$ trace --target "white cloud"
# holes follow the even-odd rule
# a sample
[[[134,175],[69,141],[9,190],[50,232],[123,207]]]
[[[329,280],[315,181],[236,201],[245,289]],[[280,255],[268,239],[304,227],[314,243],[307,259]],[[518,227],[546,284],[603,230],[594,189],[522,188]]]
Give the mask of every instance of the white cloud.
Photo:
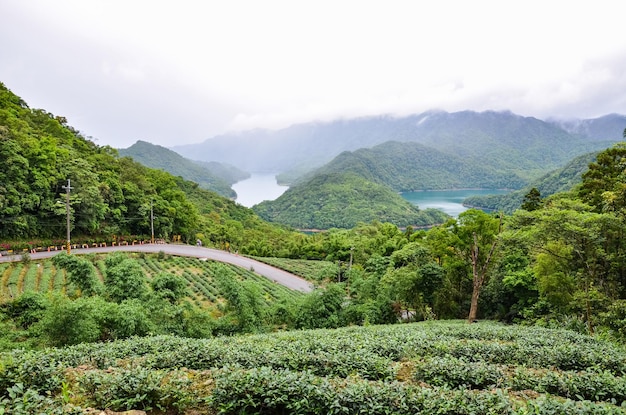
[[[71,124],[105,144],[124,147],[140,138],[160,144],[200,141],[228,129],[286,126],[294,122],[385,113],[406,114],[432,109],[461,110],[509,109],[522,115],[595,116],[608,112],[626,113],[626,102],[623,96],[626,50],[626,37],[622,35],[622,7],[619,1],[511,1],[340,1],[216,1],[66,0],[61,2],[5,0],[0,3],[2,54],[0,80],[33,106],[66,116]]]

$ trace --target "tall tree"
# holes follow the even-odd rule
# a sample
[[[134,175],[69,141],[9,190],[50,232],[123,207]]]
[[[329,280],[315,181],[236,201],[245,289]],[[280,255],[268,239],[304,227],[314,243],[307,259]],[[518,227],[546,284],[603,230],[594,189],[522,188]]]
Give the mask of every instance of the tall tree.
[[[579,191],[579,195],[583,200],[594,208],[596,212],[609,211],[618,211],[626,209],[626,177],[625,173],[626,161],[626,143],[622,142],[601,152],[597,156],[596,161],[589,164],[589,170],[582,175],[583,181]]]
[[[503,219],[502,215],[498,218],[479,210],[471,209],[460,214],[458,219],[451,228],[451,247],[457,256],[461,259],[471,268],[472,282],[472,292],[468,322],[472,322],[476,320],[478,312],[478,302],[482,288],[487,280],[491,268],[498,243],[498,237],[502,229]]]
[[[544,208],[533,212],[517,212],[512,222],[519,222],[519,216],[527,216],[520,222],[528,224],[520,232],[534,251],[534,268],[541,297],[546,300],[556,312],[576,312],[582,316],[587,323],[589,332],[593,333],[593,321],[607,299],[615,299],[620,297],[624,284],[623,261],[621,237],[623,225],[623,219],[611,212],[595,213],[594,208],[576,199],[571,199],[567,193],[552,197]]]
[[[535,186],[524,196],[523,202],[521,208],[528,211],[532,211],[536,210],[541,207],[541,195],[539,191]]]

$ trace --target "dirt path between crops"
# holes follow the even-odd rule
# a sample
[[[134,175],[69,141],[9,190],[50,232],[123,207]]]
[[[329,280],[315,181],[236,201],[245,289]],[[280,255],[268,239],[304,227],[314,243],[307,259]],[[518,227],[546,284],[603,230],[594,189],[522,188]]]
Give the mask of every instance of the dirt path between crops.
[[[214,249],[196,246],[172,244],[144,244],[140,245],[135,245],[108,247],[101,247],[77,249],[72,249],[72,254],[105,253],[119,251],[157,253],[162,251],[166,254],[189,257],[204,258],[234,265],[244,268],[252,270],[256,273],[291,289],[306,292],[312,291],[313,286],[303,278],[271,266],[249,258]],[[60,253],[60,251],[44,252],[37,252],[29,254],[32,260],[48,258]],[[21,260],[21,254],[0,257],[0,262],[8,262]]]

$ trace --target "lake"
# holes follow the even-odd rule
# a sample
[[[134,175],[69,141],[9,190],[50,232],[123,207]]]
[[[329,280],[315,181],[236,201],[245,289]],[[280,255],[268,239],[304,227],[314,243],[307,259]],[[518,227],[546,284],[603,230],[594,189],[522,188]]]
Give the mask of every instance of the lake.
[[[460,190],[424,191],[401,193],[402,197],[408,201],[416,205],[421,209],[432,208],[440,209],[451,216],[456,217],[461,213],[468,209],[462,205],[463,200],[470,196],[479,195],[502,194],[510,193],[506,190],[490,189],[462,189]]]
[[[278,185],[275,178],[276,174],[272,173],[252,173],[250,178],[236,183],[231,187],[237,194],[236,202],[246,207],[250,207],[266,200],[275,200],[287,190],[287,186]]]

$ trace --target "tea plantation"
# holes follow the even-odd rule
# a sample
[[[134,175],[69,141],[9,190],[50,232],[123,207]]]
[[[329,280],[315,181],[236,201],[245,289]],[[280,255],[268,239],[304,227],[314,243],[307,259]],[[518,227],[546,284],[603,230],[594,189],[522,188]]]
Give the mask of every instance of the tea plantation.
[[[24,414],[31,413],[61,414],[80,413],[86,408],[109,409],[117,411],[137,409],[156,414],[545,414],[622,414],[626,412],[626,352],[616,345],[573,332],[533,327],[507,326],[487,322],[471,324],[456,322],[431,322],[385,326],[352,327],[330,330],[293,331],[258,335],[189,339],[166,336],[150,337],[37,351],[13,351],[0,355],[0,413]]]
[[[249,281],[258,286],[264,298],[269,302],[280,298],[297,296],[301,293],[289,289],[271,281],[249,270],[232,265],[200,260],[195,258],[139,254],[127,254],[137,260],[149,280],[160,273],[168,273],[182,277],[187,283],[190,293],[190,298],[195,305],[203,307],[217,304],[223,299],[218,286],[214,278],[217,272],[222,272],[227,268],[239,281]],[[60,292],[68,295],[77,289],[68,280],[66,270],[55,266],[52,260],[43,260],[8,263],[0,263],[0,301],[7,301],[18,297],[25,292]],[[104,280],[105,269],[104,262],[106,254],[89,256],[95,267],[99,280]]]

